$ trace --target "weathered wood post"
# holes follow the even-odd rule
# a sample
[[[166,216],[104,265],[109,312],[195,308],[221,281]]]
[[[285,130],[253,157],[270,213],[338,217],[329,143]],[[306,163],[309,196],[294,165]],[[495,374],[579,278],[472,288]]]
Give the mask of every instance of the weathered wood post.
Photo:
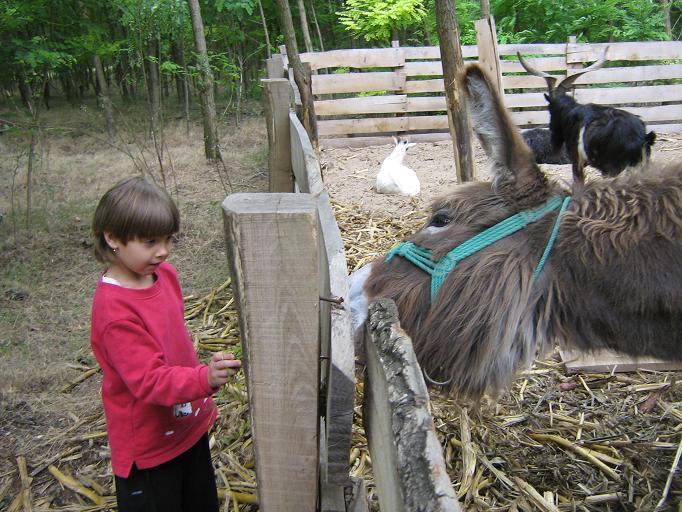
[[[267,59],[266,63],[268,74],[268,79],[286,78],[286,69],[284,63],[283,54],[274,54],[272,57]]]
[[[293,99],[291,86],[289,80],[285,78],[261,79],[264,89],[263,97],[269,148],[268,160],[269,170],[269,192],[294,192],[294,177],[292,168],[289,129],[289,112]]]
[[[452,138],[457,178],[459,183],[474,180],[473,151],[471,140],[471,131],[467,107],[458,88],[456,77],[458,72],[464,67],[459,34],[459,25],[453,0],[436,0],[435,5],[444,83],[449,129]]]
[[[250,407],[260,510],[264,512],[312,512],[316,510],[318,493],[319,365],[319,337],[318,217],[314,198],[307,194],[279,194],[255,193],[229,195],[222,204],[233,291],[239,307],[239,319]]]
[[[354,394],[355,387],[354,364],[355,357],[350,322],[350,306],[348,302],[348,274],[343,242],[327,193],[324,189],[319,164],[305,129],[296,115],[292,111],[289,115],[292,159],[297,188],[302,192],[311,194],[316,200],[320,225],[320,294],[323,299],[320,304],[321,387],[326,390],[326,403],[321,426],[320,459],[320,512],[346,512],[345,497],[345,488],[349,486],[349,458],[352,434]],[[359,507],[363,499],[356,494]]]
[[[475,23],[479,62],[489,73],[489,75],[493,80],[493,84],[499,93],[503,95],[504,91],[502,84],[502,80],[495,22],[493,16],[478,20]]]
[[[369,445],[381,511],[404,512],[419,510],[433,512],[458,512],[460,508],[447,472],[441,447],[437,438],[433,421],[429,411],[429,395],[409,337],[400,327],[397,309],[393,300],[379,298],[370,303],[367,330],[365,337],[366,371],[364,391],[363,418]]]

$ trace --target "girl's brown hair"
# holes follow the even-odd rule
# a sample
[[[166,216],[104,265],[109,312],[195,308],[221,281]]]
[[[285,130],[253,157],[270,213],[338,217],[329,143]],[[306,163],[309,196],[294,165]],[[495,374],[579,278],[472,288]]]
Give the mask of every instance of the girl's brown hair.
[[[135,238],[150,238],[177,233],[181,224],[177,207],[168,194],[161,188],[141,177],[130,177],[119,182],[102,196],[95,211],[92,226],[95,256],[100,262],[111,263],[116,261],[115,255],[105,240],[104,233],[108,232],[124,244]]]

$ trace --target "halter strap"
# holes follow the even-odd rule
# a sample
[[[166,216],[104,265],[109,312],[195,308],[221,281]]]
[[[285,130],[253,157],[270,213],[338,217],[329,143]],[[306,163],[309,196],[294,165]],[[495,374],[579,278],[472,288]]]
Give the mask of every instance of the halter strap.
[[[410,242],[402,242],[396,245],[386,256],[386,262],[390,262],[397,254],[431,275],[431,301],[433,302],[442,283],[458,262],[482,249],[538,220],[550,212],[561,207],[545,250],[533,274],[533,278],[536,279],[547,260],[558,233],[561,215],[567,207],[570,200],[570,196],[563,199],[556,196],[551,198],[543,205],[537,208],[523,211],[511,216],[467,240],[450,251],[440,260],[436,262],[432,259],[431,250],[422,247]]]

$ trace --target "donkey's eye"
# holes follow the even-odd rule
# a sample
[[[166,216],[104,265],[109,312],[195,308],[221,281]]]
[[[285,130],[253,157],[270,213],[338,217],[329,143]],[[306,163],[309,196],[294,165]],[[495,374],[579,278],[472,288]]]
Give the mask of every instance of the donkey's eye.
[[[451,219],[446,212],[440,211],[435,214],[431,220],[429,224],[430,227],[443,227],[450,223]]]

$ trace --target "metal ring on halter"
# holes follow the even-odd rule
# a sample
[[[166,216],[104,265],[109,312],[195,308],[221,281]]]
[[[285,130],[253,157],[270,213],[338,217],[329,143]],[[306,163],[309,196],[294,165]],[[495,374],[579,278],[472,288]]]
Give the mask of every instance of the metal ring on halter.
[[[424,368],[422,368],[422,372],[425,379],[429,384],[437,386],[441,386],[441,387],[449,385],[452,381],[452,377],[445,381],[440,382],[438,381],[433,380],[428,374]]]

